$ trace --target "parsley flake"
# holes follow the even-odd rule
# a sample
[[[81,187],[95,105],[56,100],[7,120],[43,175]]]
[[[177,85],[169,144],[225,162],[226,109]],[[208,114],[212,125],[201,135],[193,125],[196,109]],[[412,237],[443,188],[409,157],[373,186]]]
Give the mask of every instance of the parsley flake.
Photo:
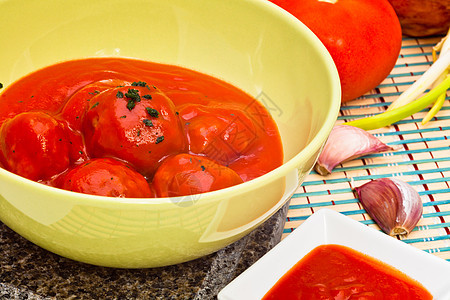
[[[152,96],[150,95],[143,95],[142,97],[146,99],[151,100],[152,98]]]
[[[132,99],[137,102],[140,102],[141,100],[139,93],[139,90],[135,89],[128,89],[128,91],[124,94],[126,98]]]
[[[131,111],[136,106],[136,102],[135,101],[130,99],[127,103],[126,107]]]
[[[116,95],[117,98],[124,98],[124,96],[123,92],[119,91],[118,91]]]
[[[145,87],[147,86],[147,83],[142,81],[137,81],[139,82],[134,82],[130,85],[132,86],[136,86]]]
[[[146,107],[146,110],[149,115],[156,118],[159,116],[159,112],[155,109],[154,108]]]
[[[164,142],[164,136],[161,136],[157,137],[155,144],[158,144],[162,142],[163,140]]]
[[[136,106],[136,102],[140,102],[141,100],[139,93],[140,92],[136,89],[128,89],[128,91],[123,95],[128,98],[128,101],[126,107],[131,111]]]
[[[154,126],[151,120],[147,119],[144,119],[143,122],[145,125],[145,126],[149,127],[153,127]]]

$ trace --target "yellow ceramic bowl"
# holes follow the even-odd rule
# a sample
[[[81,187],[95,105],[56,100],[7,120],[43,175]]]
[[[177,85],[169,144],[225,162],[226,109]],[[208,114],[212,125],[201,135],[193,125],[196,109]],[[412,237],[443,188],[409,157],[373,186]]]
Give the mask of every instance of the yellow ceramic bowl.
[[[311,169],[336,119],[340,103],[340,86],[337,72],[330,56],[318,39],[301,23],[289,14],[267,1],[259,0],[40,0],[0,0],[0,81],[6,87],[15,80],[39,68],[69,59],[98,56],[123,56],[184,66],[224,79],[259,99],[271,112],[279,127],[284,147],[285,162],[282,166],[261,177],[237,186],[196,196],[158,199],[118,199],[80,194],[57,189],[33,182],[0,169],[0,220],[32,242],[55,253],[76,260],[96,265],[131,268],[164,266],[191,260],[213,252],[239,239],[267,219],[285,203]]]

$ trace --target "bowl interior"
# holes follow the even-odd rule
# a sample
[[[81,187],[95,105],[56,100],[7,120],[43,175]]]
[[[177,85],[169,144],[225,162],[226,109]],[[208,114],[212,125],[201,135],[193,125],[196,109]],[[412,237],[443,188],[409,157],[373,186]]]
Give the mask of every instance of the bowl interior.
[[[21,77],[37,69],[62,61],[87,57],[121,56],[183,66],[220,78],[240,88],[263,103],[277,122],[283,142],[285,163],[275,170],[259,178],[234,187],[205,194],[190,204],[178,199],[144,199],[132,201],[78,194],[47,187],[27,181],[0,169],[0,217],[3,222],[27,238],[43,247],[62,255],[95,264],[129,267],[159,266],[187,260],[212,252],[235,240],[259,224],[280,208],[310,170],[336,119],[340,104],[340,88],[337,72],[329,54],[314,34],[291,15],[266,0],[165,0],[26,0],[22,1],[0,0],[0,29],[0,45],[8,45],[0,48],[0,81],[5,87]],[[175,239],[179,245],[175,251],[171,245]],[[194,224],[192,215],[201,221]],[[110,263],[112,255],[116,263]]]
[[[186,1],[178,0],[162,1],[122,0],[68,1],[63,2],[55,0],[37,1],[30,0],[20,4],[15,1],[1,1],[2,11],[9,12],[0,19],[0,28],[9,28],[1,33],[0,43],[9,47],[2,47],[0,81],[6,85],[34,70],[57,62],[81,57],[102,56],[124,56],[183,66],[216,76],[235,85],[261,101],[269,110],[278,123],[285,148],[285,161],[291,159],[310,141],[329,118],[330,111],[336,112],[336,78],[330,70],[331,61],[325,49],[305,27],[299,35],[299,23],[287,14],[278,9],[274,14],[272,4],[261,5],[260,1]],[[250,13],[256,6],[262,13]]]

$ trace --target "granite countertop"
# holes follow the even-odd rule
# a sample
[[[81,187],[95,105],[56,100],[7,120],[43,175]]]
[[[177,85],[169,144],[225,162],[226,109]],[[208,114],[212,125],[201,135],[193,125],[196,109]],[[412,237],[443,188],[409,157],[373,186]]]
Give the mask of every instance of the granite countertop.
[[[81,263],[55,255],[29,242],[14,232],[5,225],[0,222],[0,250],[2,254],[0,260],[0,299],[182,299],[215,299],[218,292],[227,284],[257,260],[280,241],[285,222],[287,210],[287,204],[262,225],[240,240],[217,252],[196,260],[173,266],[149,269],[119,269],[99,267]]]

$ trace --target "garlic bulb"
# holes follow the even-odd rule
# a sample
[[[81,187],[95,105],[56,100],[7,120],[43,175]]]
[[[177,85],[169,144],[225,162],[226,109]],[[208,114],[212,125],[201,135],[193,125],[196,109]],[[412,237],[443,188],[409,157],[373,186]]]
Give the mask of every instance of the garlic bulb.
[[[383,143],[378,139],[366,131],[356,127],[345,125],[336,125],[332,130],[322,152],[319,157],[315,167],[316,172],[323,176],[331,173],[335,166],[343,162],[365,155],[392,150],[393,148]]]
[[[383,178],[371,181],[359,187],[355,188],[357,195],[365,210],[379,226],[384,232],[392,236],[397,235],[407,235],[413,230],[422,216],[423,206],[422,202],[418,193],[412,186],[400,180],[392,178]]]

